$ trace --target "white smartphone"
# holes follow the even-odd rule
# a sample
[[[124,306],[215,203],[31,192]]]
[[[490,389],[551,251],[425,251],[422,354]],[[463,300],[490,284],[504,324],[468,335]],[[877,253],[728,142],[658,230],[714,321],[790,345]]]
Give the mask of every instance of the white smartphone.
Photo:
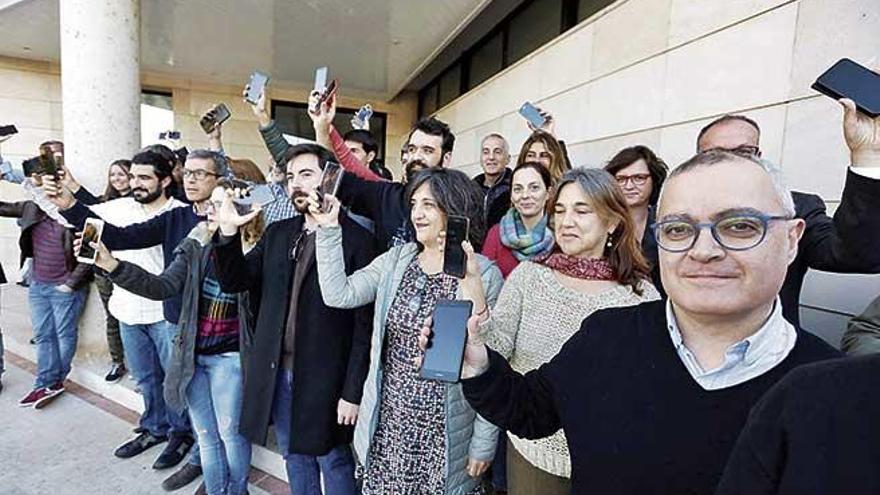
[[[91,217],[86,219],[82,233],[82,243],[76,257],[77,261],[88,264],[94,264],[97,256],[97,250],[91,246],[91,244],[100,242],[104,226],[104,221],[100,219]]]

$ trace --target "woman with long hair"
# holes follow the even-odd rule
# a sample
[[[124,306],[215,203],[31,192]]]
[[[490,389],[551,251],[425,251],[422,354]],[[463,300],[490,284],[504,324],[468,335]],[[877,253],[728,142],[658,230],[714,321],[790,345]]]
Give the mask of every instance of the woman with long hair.
[[[571,169],[564,148],[556,138],[548,132],[539,129],[534,131],[522,146],[517,161],[517,166],[526,162],[535,161],[540,162],[543,166],[547,168],[554,180],[559,180],[566,171]]]
[[[460,171],[432,167],[420,172],[407,184],[406,194],[411,207],[411,218],[417,241],[393,247],[366,267],[346,277],[340,241],[341,233],[333,213],[337,203],[325,214],[321,212],[315,199],[311,210],[319,224],[316,255],[322,296],[328,307],[353,308],[376,301],[370,366],[360,407],[354,442],[355,452],[364,468],[363,495],[416,493],[438,495],[457,495],[473,493],[479,489],[478,479],[492,462],[498,429],[476,415],[463,398],[460,385],[420,378],[412,360],[419,355],[418,337],[424,322],[440,299],[464,299],[473,301],[473,315],[486,313],[500,291],[502,280],[500,272],[488,259],[473,253],[473,246],[481,245],[485,231],[483,216],[483,195],[479,186]],[[443,273],[445,229],[449,215],[471,218],[468,240],[462,244],[468,256],[468,274],[462,279]]]
[[[498,224],[492,227],[487,234],[482,253],[486,257],[495,261],[505,278],[522,261],[536,258],[548,253],[554,245],[553,234],[548,225],[547,204],[552,191],[553,179],[547,168],[537,161],[527,161],[515,167],[511,175],[511,207]]]
[[[556,245],[551,252],[535,259],[521,261],[507,279],[495,307],[484,319],[482,326],[488,345],[510,360],[510,366],[521,374],[536,369],[553,358],[572,335],[579,330],[583,320],[593,312],[606,308],[639,304],[660,297],[648,279],[648,268],[641,253],[625,200],[610,174],[600,169],[576,168],[566,173],[556,185],[550,204]],[[525,440],[509,434],[507,465],[509,494],[567,494],[570,490],[571,463],[564,434],[559,432],[553,436],[539,440]]]

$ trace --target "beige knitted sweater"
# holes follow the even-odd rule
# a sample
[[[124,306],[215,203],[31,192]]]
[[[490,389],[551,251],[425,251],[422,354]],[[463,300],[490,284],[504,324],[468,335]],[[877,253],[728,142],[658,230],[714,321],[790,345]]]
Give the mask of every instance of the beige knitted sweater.
[[[604,308],[628,306],[659,299],[659,294],[650,282],[645,281],[642,286],[643,292],[641,296],[635,294],[629,286],[620,286],[592,295],[583,294],[560,284],[550,268],[526,261],[519,264],[506,280],[490,318],[481,327],[489,346],[508,359],[512,368],[522,374],[533,370],[552,359],[571,336],[580,329],[582,321],[593,312]],[[560,477],[571,477],[570,457],[565,436],[561,430],[549,437],[538,440],[521,439],[509,433],[510,440],[519,453],[534,466]]]

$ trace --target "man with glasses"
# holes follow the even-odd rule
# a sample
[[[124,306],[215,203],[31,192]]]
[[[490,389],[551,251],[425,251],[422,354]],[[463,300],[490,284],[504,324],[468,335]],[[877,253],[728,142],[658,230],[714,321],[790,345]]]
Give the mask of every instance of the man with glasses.
[[[106,221],[102,235],[102,243],[111,250],[143,249],[158,245],[162,246],[165,268],[174,258],[174,251],[178,245],[200,221],[204,220],[213,190],[217,187],[219,179],[228,176],[228,165],[224,156],[216,152],[207,150],[195,150],[188,155],[183,170],[183,185],[187,200],[193,206],[170,209],[146,221],[121,227]],[[52,179],[43,181],[43,188],[50,200],[61,210],[61,214],[78,230],[82,230],[86,218],[99,216],[76,200],[71,192]],[[165,469],[179,464],[195,442],[191,432],[170,437],[167,447],[153,465],[153,469]],[[165,489],[177,489],[191,482],[202,473],[196,449],[186,465],[162,484]],[[182,294],[162,302],[165,320],[174,325],[178,325],[182,301]]]
[[[660,250],[659,261],[669,300],[594,312],[551,362],[524,376],[514,372],[500,355],[484,346],[478,330],[479,315],[471,318],[462,374],[465,396],[479,414],[521,438],[543,438],[563,428],[571,449],[573,493],[663,494],[712,493],[751,407],[765,391],[795,366],[838,356],[836,350],[784,319],[778,295],[788,264],[795,259],[805,220],[795,218],[791,195],[776,170],[764,162],[722,151],[698,154],[670,173],[660,197],[654,231]],[[426,346],[430,330],[425,328],[419,345]]]
[[[880,273],[880,131],[880,118],[873,119],[858,112],[851,100],[840,100],[844,110],[843,126],[845,139],[852,156],[840,204],[833,217],[827,216],[825,203],[818,195],[792,192],[795,208],[795,216],[807,222],[799,246],[798,255],[791,265],[780,293],[785,318],[795,324],[799,324],[799,300],[804,279],[808,269],[839,273]],[[741,115],[725,115],[705,126],[698,135],[697,148],[699,152],[714,149],[721,149],[740,154],[760,157],[760,128],[754,120]]]

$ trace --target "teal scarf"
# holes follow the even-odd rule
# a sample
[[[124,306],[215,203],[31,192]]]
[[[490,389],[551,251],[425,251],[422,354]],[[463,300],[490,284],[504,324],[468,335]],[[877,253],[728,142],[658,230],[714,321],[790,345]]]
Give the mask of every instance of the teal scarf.
[[[519,261],[530,259],[551,252],[554,241],[553,232],[547,228],[548,217],[546,213],[530,232],[525,227],[519,213],[515,208],[511,208],[502,218],[499,224],[501,243],[512,251],[515,258]]]

